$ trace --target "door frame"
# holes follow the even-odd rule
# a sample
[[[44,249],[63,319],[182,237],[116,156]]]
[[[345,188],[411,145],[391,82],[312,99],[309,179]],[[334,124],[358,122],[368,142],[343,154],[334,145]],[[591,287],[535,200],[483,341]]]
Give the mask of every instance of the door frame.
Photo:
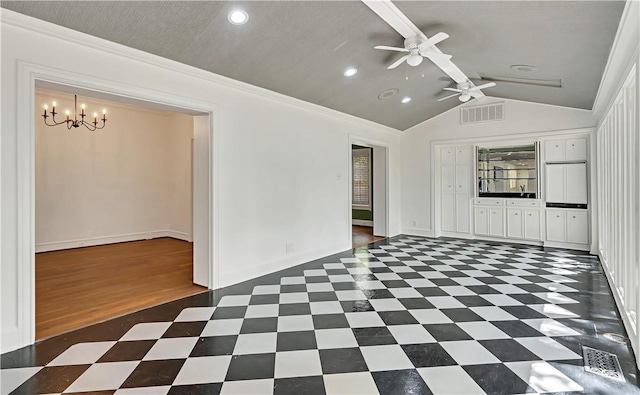
[[[17,254],[18,284],[17,301],[20,344],[24,346],[35,342],[35,189],[35,99],[36,81],[42,81],[175,107],[188,109],[208,115],[207,152],[208,159],[202,158],[209,166],[205,173],[207,177],[207,198],[202,200],[207,204],[199,208],[194,207],[193,219],[197,215],[206,215],[208,223],[199,231],[207,233],[207,245],[201,247],[205,261],[199,262],[197,266],[206,266],[207,275],[198,282],[210,289],[218,288],[218,246],[219,236],[217,219],[218,205],[218,147],[216,135],[220,121],[217,112],[217,105],[161,92],[117,83],[88,76],[67,72],[41,65],[20,61],[17,66],[16,129],[22,132],[17,133],[17,150],[16,154],[17,170]],[[192,193],[196,184],[195,180],[192,184]],[[194,278],[196,265],[194,260]]]

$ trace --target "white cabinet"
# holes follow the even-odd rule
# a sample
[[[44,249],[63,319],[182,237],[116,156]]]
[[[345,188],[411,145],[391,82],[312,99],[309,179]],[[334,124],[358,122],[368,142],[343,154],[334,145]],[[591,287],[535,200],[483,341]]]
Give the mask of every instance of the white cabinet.
[[[504,214],[504,208],[491,208],[489,211],[489,235],[495,237],[505,237]]]
[[[581,137],[577,138],[556,140],[547,140],[544,145],[545,151],[544,157],[546,162],[560,162],[583,161],[587,161],[587,142],[585,137]]]
[[[477,235],[489,235],[489,213],[490,207],[474,207],[474,233]]]
[[[471,204],[472,179],[471,175],[472,167],[472,146],[461,146],[459,147],[444,147],[440,149],[441,159],[441,178],[440,182],[441,188],[441,230],[444,232],[461,233],[468,234],[471,232],[471,221],[470,214]]]
[[[476,206],[474,209],[474,234],[479,235],[497,237],[505,237],[504,230],[504,207],[480,207]]]
[[[589,243],[589,230],[588,211],[584,210],[560,209],[547,209],[546,214],[546,223],[547,231],[546,240],[551,242],[577,244],[585,245]]]
[[[537,240],[542,240],[541,228],[540,219],[541,219],[540,210],[536,209],[523,209],[524,227],[524,239]]]
[[[588,194],[587,185],[587,170],[586,163],[555,163],[546,165],[546,202],[555,203],[564,203],[587,204],[587,198]]]
[[[497,238],[505,238],[523,240],[542,241],[542,230],[540,200],[518,199],[503,199],[477,198],[473,200],[474,206],[474,235],[489,236]]]
[[[507,237],[512,238],[523,238],[523,209],[509,208],[507,210]]]

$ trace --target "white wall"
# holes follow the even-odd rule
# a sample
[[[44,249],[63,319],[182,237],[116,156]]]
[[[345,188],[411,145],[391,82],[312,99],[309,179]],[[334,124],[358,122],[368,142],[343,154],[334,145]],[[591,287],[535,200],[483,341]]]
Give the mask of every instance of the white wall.
[[[29,224],[19,224],[18,219],[29,214],[17,200],[18,175],[22,168],[18,166],[18,114],[25,110],[15,105],[19,90],[29,90],[28,78],[21,69],[25,64],[33,64],[60,74],[78,75],[78,79],[96,85],[137,91],[142,94],[168,100],[173,97],[196,101],[214,113],[214,153],[212,173],[214,238],[213,260],[217,274],[215,281],[218,286],[224,286],[350,248],[351,231],[349,227],[351,211],[349,196],[350,138],[357,136],[388,146],[389,172],[389,231],[392,236],[400,232],[400,134],[395,130],[234,81],[138,51],[3,10],[2,21],[1,183],[2,209],[2,352],[33,342],[27,327],[30,300],[19,292],[30,280],[23,267],[32,259],[19,252],[25,250],[20,242],[29,243],[28,238],[19,238],[16,232]],[[293,253],[284,253],[287,243],[293,243]],[[336,78],[341,78],[341,71],[336,69]]]
[[[481,104],[489,104],[495,102],[504,102],[505,120],[502,121],[460,125],[460,106],[411,128],[406,131],[402,140],[402,233],[432,236],[434,228],[434,216],[432,210],[432,187],[435,182],[432,172],[432,142],[462,140],[466,144],[473,144],[481,139],[494,137],[505,138],[515,135],[523,135],[533,139],[536,134],[589,127],[593,127],[595,123],[590,111],[581,110],[489,97]],[[473,106],[479,104],[471,102],[462,106]]]
[[[623,16],[594,109],[599,117],[597,135],[597,154],[598,218],[600,225],[597,242],[598,253],[612,288],[615,299],[636,356],[636,363],[640,366],[640,333],[638,311],[640,303],[640,234],[640,112],[638,108],[640,101],[640,3],[631,0],[626,6]]]
[[[36,152],[35,183],[36,192],[35,243],[37,252],[165,236],[189,239],[191,216],[191,157],[190,148],[194,122],[190,116],[150,110],[80,96],[78,105],[86,104],[91,120],[93,112],[102,113],[103,108],[108,109],[107,128],[92,132],[83,127],[67,130],[65,125],[50,127],[45,125],[40,113],[36,114],[35,125]],[[73,108],[73,96],[65,93],[37,90],[35,100],[37,109],[56,100],[59,121],[64,119],[65,110]]]

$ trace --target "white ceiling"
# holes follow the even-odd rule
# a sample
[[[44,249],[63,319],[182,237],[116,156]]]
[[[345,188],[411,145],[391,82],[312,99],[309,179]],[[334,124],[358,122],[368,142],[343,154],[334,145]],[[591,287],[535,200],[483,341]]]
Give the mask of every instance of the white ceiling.
[[[159,1],[1,1],[2,7],[255,85],[399,129],[404,130],[460,104],[455,98],[438,103],[436,99],[447,95],[441,89],[452,84],[444,73],[426,59],[419,67],[401,66],[392,71],[385,67],[400,55],[373,49],[375,45],[402,46],[403,38],[360,1],[251,1],[247,2]],[[451,37],[437,45],[471,79],[484,75],[534,79],[561,80],[561,88],[502,82],[484,92],[489,96],[499,97],[585,109],[592,107],[624,7],[623,1],[406,1],[393,3],[429,37],[442,30]],[[227,20],[227,15],[234,7],[248,11],[249,20],[244,26],[233,26]],[[520,64],[537,66],[540,71],[525,73],[512,70],[510,66]],[[378,94],[389,88],[398,88],[399,94],[387,100],[378,100]],[[352,65],[360,70],[354,77],[346,78],[342,72]],[[408,105],[399,103],[406,95],[413,99]]]

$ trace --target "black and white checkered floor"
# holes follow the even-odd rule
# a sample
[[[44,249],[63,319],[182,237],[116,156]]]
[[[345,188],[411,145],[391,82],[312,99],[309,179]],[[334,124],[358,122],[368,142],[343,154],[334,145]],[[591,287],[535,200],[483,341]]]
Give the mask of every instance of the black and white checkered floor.
[[[546,250],[536,247],[484,242],[399,236],[218,291],[201,294],[74,332],[2,356],[2,394],[21,393],[212,394],[483,394],[557,393],[617,394],[638,393],[636,369],[629,347],[602,336],[604,332],[624,333],[608,287],[595,257],[564,250]],[[625,373],[626,382],[608,379],[584,371],[581,352],[582,344],[617,354]]]

